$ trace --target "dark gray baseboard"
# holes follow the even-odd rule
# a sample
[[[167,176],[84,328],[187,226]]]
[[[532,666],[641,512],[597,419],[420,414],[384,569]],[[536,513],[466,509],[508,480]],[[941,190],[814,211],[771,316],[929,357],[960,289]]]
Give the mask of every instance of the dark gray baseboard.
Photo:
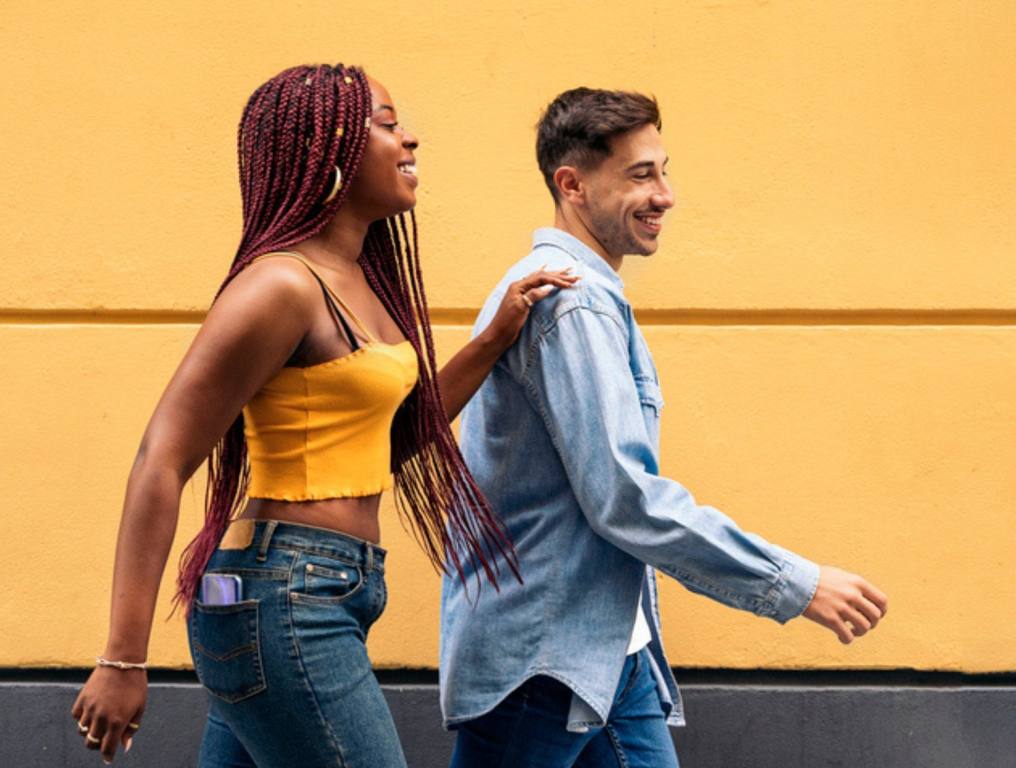
[[[878,673],[869,673],[863,685],[803,684],[796,678],[768,683],[747,680],[690,683],[683,686],[689,726],[672,730],[683,768],[1016,768],[1016,685],[877,685]],[[23,679],[9,673],[0,685],[0,765],[22,768],[57,768],[102,765],[96,753],[85,751],[68,712],[80,687],[79,676],[55,674]],[[194,766],[206,708],[204,693],[194,682],[176,682],[171,674],[165,679],[153,678],[144,726],[129,756],[118,758],[117,764],[150,768],[181,768]],[[429,682],[399,684],[397,672],[381,675],[411,768],[447,767],[454,737],[440,727],[436,686]]]

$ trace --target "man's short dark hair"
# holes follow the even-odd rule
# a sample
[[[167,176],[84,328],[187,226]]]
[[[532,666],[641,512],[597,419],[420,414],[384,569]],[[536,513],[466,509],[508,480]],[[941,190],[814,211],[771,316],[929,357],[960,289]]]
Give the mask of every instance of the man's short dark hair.
[[[537,126],[537,161],[546,183],[556,202],[559,195],[553,181],[553,173],[564,164],[586,169],[596,166],[610,155],[610,142],[613,137],[649,124],[661,129],[659,110],[655,99],[634,92],[614,91],[581,87],[563,92],[548,105]]]

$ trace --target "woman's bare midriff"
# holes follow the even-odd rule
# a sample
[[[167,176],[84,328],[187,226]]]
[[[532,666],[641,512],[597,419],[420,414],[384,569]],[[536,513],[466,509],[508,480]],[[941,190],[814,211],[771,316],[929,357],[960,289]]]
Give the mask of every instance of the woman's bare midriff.
[[[265,519],[296,523],[334,530],[376,544],[380,544],[379,510],[381,494],[365,497],[343,498],[296,502],[257,498],[250,498],[240,518]]]

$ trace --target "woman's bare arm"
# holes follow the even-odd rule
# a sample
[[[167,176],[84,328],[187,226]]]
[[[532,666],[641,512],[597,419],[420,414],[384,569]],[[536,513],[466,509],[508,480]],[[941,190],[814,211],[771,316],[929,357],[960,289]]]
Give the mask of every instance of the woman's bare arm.
[[[303,266],[283,260],[254,264],[236,277],[215,303],[160,400],[147,427],[129,477],[117,543],[112,590],[109,637],[103,654],[108,659],[136,662],[145,661],[158,590],[178,521],[180,497],[184,486],[253,394],[284,365],[310,326],[315,298],[320,300],[320,290]],[[144,705],[145,673],[99,667],[92,673],[71,712],[85,727],[95,723],[105,738],[96,746],[106,758],[111,760],[128,722],[139,717]]]
[[[579,278],[568,274],[569,270],[549,272],[540,270],[510,284],[498,310],[488,326],[461,349],[438,373],[438,383],[448,420],[453,421],[482,384],[499,358],[517,339],[528,317],[531,306],[545,297],[555,288],[570,288]]]

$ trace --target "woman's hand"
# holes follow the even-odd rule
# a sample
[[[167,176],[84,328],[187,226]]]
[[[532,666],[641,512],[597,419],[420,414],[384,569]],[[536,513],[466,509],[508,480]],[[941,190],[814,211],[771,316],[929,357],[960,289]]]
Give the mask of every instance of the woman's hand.
[[[568,274],[570,269],[548,272],[542,269],[510,284],[494,317],[485,329],[468,343],[438,372],[438,384],[448,421],[453,421],[482,384],[500,357],[518,338],[533,305],[544,298],[556,288],[571,288],[581,277]]]
[[[547,296],[556,288],[570,288],[579,280],[579,276],[570,275],[571,267],[561,270],[548,272],[542,269],[510,284],[494,317],[481,334],[503,349],[507,349],[518,337],[534,305]]]
[[[92,673],[79,695],[71,711],[84,744],[87,748],[100,751],[104,762],[108,764],[112,762],[119,744],[123,746],[125,752],[130,749],[132,738],[140,727],[147,696],[147,673],[143,670],[123,670],[107,667],[97,667]]]

